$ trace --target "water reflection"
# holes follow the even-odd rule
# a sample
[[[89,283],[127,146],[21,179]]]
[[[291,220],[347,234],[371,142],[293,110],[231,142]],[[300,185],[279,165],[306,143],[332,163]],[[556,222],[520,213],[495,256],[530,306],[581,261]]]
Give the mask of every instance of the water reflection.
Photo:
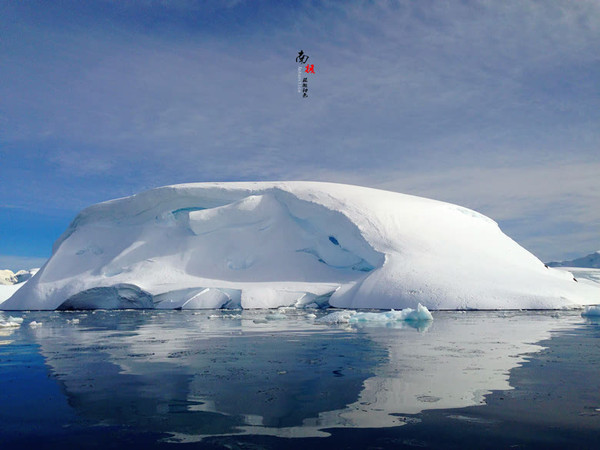
[[[508,371],[524,360],[522,354],[541,349],[534,343],[550,337],[550,332],[582,322],[578,314],[473,312],[465,313],[437,313],[431,327],[418,330],[405,326],[332,326],[316,324],[306,313],[291,311],[276,315],[255,311],[235,313],[167,311],[163,312],[123,311],[99,312],[93,313],[45,313],[42,327],[31,329],[24,324],[19,331],[35,338],[50,370],[79,416],[103,424],[127,425],[144,430],[168,432],[177,440],[196,440],[208,435],[246,433],[285,436],[313,436],[328,435],[324,429],[332,427],[386,427],[400,425],[414,418],[406,417],[427,409],[459,407],[480,404],[491,390],[509,389]]]

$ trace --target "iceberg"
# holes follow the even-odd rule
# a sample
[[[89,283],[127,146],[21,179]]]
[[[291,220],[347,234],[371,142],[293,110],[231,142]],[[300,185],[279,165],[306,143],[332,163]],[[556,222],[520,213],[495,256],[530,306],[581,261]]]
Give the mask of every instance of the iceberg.
[[[40,269],[37,268],[27,270],[20,270],[16,273],[14,273],[10,270],[0,270],[0,305],[14,294],[18,290]]]
[[[296,307],[300,308],[403,309],[425,305],[429,310],[452,309],[560,309],[600,303],[600,288],[590,283],[576,282],[571,273],[546,267],[542,262],[503,233],[495,221],[467,208],[425,198],[357,186],[316,182],[238,182],[234,183],[198,183],[168,186],[90,206],[78,215],[54,245],[51,259],[0,307],[6,310],[36,310],[109,308],[223,309]]]
[[[4,270],[0,270],[0,286],[7,285],[12,285],[18,283],[17,279],[16,274],[11,271],[11,270],[6,269]]]
[[[595,305],[591,306],[586,306],[583,312],[582,311],[582,316],[587,317],[596,317],[600,318],[600,306],[598,305]]]

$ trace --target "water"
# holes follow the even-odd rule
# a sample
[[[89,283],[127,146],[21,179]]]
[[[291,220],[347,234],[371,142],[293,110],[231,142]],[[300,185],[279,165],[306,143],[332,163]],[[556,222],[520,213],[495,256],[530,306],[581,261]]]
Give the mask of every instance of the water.
[[[197,446],[203,448],[367,448],[400,448],[404,447],[461,448],[468,442],[476,446],[504,448],[514,445],[529,448],[560,448],[567,444],[594,448],[600,427],[600,325],[573,312],[437,312],[432,323],[406,324],[324,325],[304,310],[269,311],[124,311],[12,313],[25,319],[19,328],[0,328],[0,442],[3,448],[57,448],[66,446],[98,448]],[[43,325],[31,328],[32,320]]]

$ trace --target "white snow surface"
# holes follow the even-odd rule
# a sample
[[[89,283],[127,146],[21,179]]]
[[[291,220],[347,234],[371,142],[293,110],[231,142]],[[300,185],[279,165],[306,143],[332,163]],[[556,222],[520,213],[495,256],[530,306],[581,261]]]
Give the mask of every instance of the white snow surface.
[[[27,281],[39,271],[39,268],[31,268],[33,269],[25,270],[20,270],[14,274],[17,280],[17,283],[21,283]]]
[[[169,186],[94,205],[82,211],[54,245],[52,258],[0,308],[10,310],[72,308],[274,308],[282,306],[315,307],[327,305],[343,308],[369,308],[394,309],[415,308],[420,303],[431,309],[560,309],[600,302],[600,287],[574,281],[571,273],[545,267],[541,261],[503,233],[494,221],[474,211],[456,205],[398,193],[341,184],[309,182],[246,182],[242,183],[200,183]]]
[[[17,279],[15,273],[8,269],[3,269],[5,270],[0,270],[0,286],[7,285],[11,285],[17,283]]]
[[[21,283],[26,281],[32,277],[40,268],[34,268],[27,270],[20,270],[15,273],[8,269],[0,270],[0,286],[5,285],[11,285]]]
[[[4,285],[0,284],[0,309],[2,309],[2,303],[9,298],[22,287],[25,283],[24,281],[23,283]]]

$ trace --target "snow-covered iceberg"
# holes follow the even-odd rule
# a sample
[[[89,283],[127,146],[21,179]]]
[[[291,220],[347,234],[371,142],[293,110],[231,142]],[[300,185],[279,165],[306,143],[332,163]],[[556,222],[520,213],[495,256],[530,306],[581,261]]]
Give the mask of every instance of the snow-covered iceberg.
[[[598,305],[593,305],[591,306],[586,306],[583,312],[582,311],[582,316],[587,317],[600,317],[600,306]]]
[[[24,270],[20,270],[16,273],[14,273],[10,270],[0,270],[0,310],[2,303],[13,295],[18,290],[40,269],[35,268],[34,269]]]
[[[7,285],[12,285],[17,283],[18,281],[15,273],[10,270],[6,269],[4,270],[0,270],[0,286]]]
[[[502,233],[496,222],[474,211],[451,204],[408,195],[355,186],[312,182],[251,182],[245,183],[199,183],[163,187],[91,206],[80,213],[54,245],[52,257],[39,272],[2,305],[1,309],[155,308],[272,308],[282,306],[332,306],[348,308],[414,309],[420,303],[431,309],[551,309],[599,303],[600,288],[574,280],[571,273],[545,267],[540,260]]]

